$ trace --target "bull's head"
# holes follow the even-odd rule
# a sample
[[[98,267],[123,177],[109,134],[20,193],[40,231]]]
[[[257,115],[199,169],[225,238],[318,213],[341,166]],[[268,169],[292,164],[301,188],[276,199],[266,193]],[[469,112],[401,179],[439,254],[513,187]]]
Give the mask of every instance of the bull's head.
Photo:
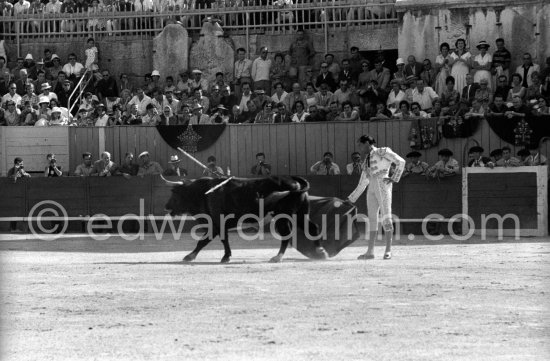
[[[165,210],[172,216],[187,214],[192,215],[200,213],[204,206],[207,197],[204,194],[205,185],[199,180],[192,181],[188,180],[175,182],[166,180],[165,178],[161,176],[163,180],[169,184],[174,186],[172,189],[172,195],[165,206]]]

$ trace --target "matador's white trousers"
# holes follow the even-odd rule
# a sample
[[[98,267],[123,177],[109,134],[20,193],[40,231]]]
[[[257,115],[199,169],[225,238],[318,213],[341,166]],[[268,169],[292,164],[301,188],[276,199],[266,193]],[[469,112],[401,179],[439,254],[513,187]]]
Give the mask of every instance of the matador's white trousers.
[[[386,183],[383,179],[373,176],[369,177],[369,183],[366,196],[368,217],[369,221],[369,231],[378,231],[379,213],[380,215],[380,219],[383,227],[386,232],[393,232],[392,213],[392,198],[393,182]]]

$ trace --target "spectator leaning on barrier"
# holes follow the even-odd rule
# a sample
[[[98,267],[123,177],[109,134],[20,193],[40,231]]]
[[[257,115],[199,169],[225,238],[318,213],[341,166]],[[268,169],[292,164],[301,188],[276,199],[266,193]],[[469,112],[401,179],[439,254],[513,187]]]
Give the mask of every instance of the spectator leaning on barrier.
[[[180,167],[181,159],[176,155],[172,155],[169,162],[168,161],[169,167],[170,168],[165,169],[163,173],[161,173],[165,176],[170,176],[187,177],[187,170]]]
[[[333,154],[330,152],[325,152],[323,156],[323,160],[317,162],[311,166],[310,170],[313,174],[320,175],[339,175],[340,171],[339,166],[333,162]]]
[[[271,175],[271,165],[265,162],[265,154],[262,152],[256,154],[256,159],[257,163],[251,168],[251,174],[257,176],[267,176]]]
[[[469,149],[469,153],[468,154],[470,159],[468,163],[468,167],[490,167],[490,168],[494,167],[494,163],[490,160],[492,159],[486,157],[482,155],[484,151],[483,147],[478,146],[474,146]]]
[[[422,154],[417,151],[412,151],[405,156],[408,160],[405,165],[405,170],[403,176],[411,174],[415,174],[424,175],[429,168],[429,166],[426,162],[420,161]]]
[[[525,161],[525,165],[532,166],[537,166],[546,165],[547,163],[547,158],[539,152],[538,144],[533,143],[528,145],[527,149],[530,153],[528,157],[527,157]]]
[[[433,178],[439,178],[446,177],[458,174],[460,168],[457,159],[452,158],[453,152],[448,149],[444,148],[438,152],[439,160],[431,167],[426,171],[426,175]]]
[[[47,177],[60,177],[62,174],[62,168],[59,164],[58,166],[55,158],[55,154],[47,154],[47,163],[45,169],[44,176]]]
[[[74,173],[75,176],[87,177],[92,175],[94,171],[94,167],[92,161],[92,155],[90,152],[86,152],[82,154],[83,162],[82,164],[78,165]]]
[[[14,166],[8,170],[7,175],[7,177],[13,179],[15,183],[18,178],[27,177],[25,178],[29,178],[32,176],[24,170],[24,163],[22,158],[18,157],[17,156],[14,160]]]
[[[142,177],[146,175],[155,175],[162,174],[163,170],[159,163],[150,160],[150,156],[148,151],[144,151],[138,156],[140,164],[139,170],[137,175]]]
[[[203,170],[203,176],[214,177],[219,177],[224,175],[223,169],[219,166],[216,163],[216,158],[213,156],[209,156],[207,159],[207,168]]]
[[[129,178],[132,176],[136,176],[138,173],[139,169],[139,165],[135,164],[134,161],[134,154],[130,152],[129,152],[125,154],[125,156],[124,160],[121,166],[116,170],[115,175],[121,175],[125,177],[125,178]]]
[[[502,158],[499,159],[495,164],[496,166],[505,167],[515,167],[520,166],[520,162],[517,158],[513,157],[512,158],[511,148],[507,146],[506,146],[502,148]]]
[[[117,171],[117,164],[111,161],[111,155],[108,151],[101,152],[101,159],[97,160],[94,164],[93,175],[100,176],[98,177],[103,177],[115,175]]]
[[[491,161],[496,165],[494,166],[498,166],[498,162],[502,160],[503,156],[503,152],[502,149],[498,148],[500,149],[494,149],[494,150],[490,152]]]

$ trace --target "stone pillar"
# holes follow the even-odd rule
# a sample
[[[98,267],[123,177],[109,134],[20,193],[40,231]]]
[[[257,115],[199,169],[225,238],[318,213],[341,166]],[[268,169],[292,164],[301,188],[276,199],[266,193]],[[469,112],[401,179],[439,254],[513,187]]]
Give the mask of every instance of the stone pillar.
[[[161,76],[161,80],[164,81],[165,77],[170,75],[174,77],[174,81],[177,82],[179,72],[182,70],[188,71],[189,40],[187,30],[180,25],[174,24],[168,24],[160,34],[153,39],[153,70],[159,70]]]

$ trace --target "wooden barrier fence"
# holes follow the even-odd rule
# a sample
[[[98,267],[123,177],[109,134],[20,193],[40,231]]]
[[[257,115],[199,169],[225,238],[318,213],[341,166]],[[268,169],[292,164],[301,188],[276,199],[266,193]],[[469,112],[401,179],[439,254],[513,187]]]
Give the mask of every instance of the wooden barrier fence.
[[[196,153],[195,157],[203,162],[212,154],[217,158],[217,162],[225,170],[228,166],[234,176],[249,176],[251,168],[255,162],[255,153],[264,152],[273,170],[273,174],[284,174],[305,175],[310,174],[309,168],[320,159],[325,151],[331,151],[342,172],[345,172],[345,165],[350,162],[350,154],[356,150],[356,139],[363,134],[369,134],[375,137],[379,146],[388,146],[404,157],[411,150],[408,139],[410,121],[383,121],[379,122],[344,122],[324,123],[228,125],[216,143],[208,149]],[[75,127],[61,128],[0,127],[0,174],[5,174],[12,165],[14,156],[23,156],[27,170],[43,172],[45,165],[45,157],[47,153],[57,153],[58,162],[65,171],[73,172],[81,161],[81,153],[92,152],[94,159],[98,159],[101,151],[109,151],[112,155],[113,161],[120,164],[126,152],[131,152],[136,155],[145,150],[149,151],[153,160],[157,161],[165,168],[171,155],[179,153],[163,140],[155,127],[131,127],[81,128]],[[492,131],[486,121],[482,121],[478,130],[471,138],[443,138],[437,147],[422,151],[424,160],[430,164],[436,163],[438,150],[442,148],[450,148],[461,165],[465,164],[464,150],[472,145],[474,140],[478,141],[487,154],[493,149],[509,145],[515,154],[519,148],[505,142]],[[201,175],[202,170],[183,156],[182,167],[188,169],[190,177],[197,177]],[[550,155],[549,145],[545,142],[541,154]]]

